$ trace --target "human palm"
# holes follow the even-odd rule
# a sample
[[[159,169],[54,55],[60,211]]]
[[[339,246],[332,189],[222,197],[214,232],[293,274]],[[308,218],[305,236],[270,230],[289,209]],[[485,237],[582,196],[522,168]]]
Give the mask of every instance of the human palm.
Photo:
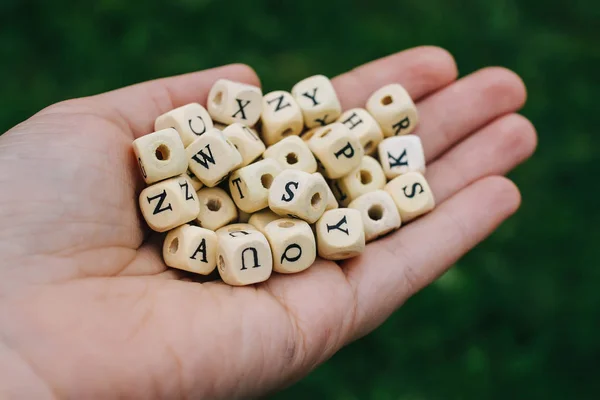
[[[362,256],[339,263],[320,260],[301,274],[285,276],[275,274],[265,283],[248,287],[229,287],[220,282],[190,282],[181,272],[166,269],[160,254],[160,236],[150,235],[137,210],[137,195],[143,186],[130,146],[133,139],[152,131],[154,118],[167,111],[191,102],[204,102],[212,82],[222,77],[259,85],[256,75],[247,66],[235,65],[141,84],[92,97],[66,101],[47,108],[0,137],[0,358],[0,392],[3,397],[192,397],[225,398],[258,396],[296,381],[348,343],[370,332],[415,292],[431,282],[517,209],[521,200],[516,186],[501,176],[530,156],[536,146],[536,131],[526,119],[514,113],[525,101],[525,90],[519,77],[502,68],[487,68],[455,82],[457,71],[452,57],[441,49],[423,46],[364,65],[333,80],[344,109],[363,106],[370,92],[390,82],[402,83],[417,102],[422,122],[416,132],[422,139],[428,164],[427,177],[438,203],[433,212],[368,246]]]

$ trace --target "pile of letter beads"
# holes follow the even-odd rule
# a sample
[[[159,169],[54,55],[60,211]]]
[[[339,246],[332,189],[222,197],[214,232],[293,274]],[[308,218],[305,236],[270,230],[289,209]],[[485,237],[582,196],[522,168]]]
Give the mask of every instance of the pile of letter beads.
[[[372,93],[364,108],[351,109],[343,112],[332,82],[326,76],[318,75],[299,81],[290,92],[274,91],[264,95],[259,87],[222,79],[218,80],[210,91],[205,108],[197,103],[188,104],[161,115],[155,120],[155,131],[134,141],[133,147],[143,178],[148,185],[139,196],[140,210],[149,227],[158,232],[167,232],[163,247],[163,259],[168,266],[204,275],[211,274],[216,268],[224,283],[239,286],[262,282],[268,279],[273,271],[284,274],[298,273],[310,267],[318,256],[330,260],[342,260],[362,254],[367,243],[434,209],[433,193],[424,177],[425,158],[419,137],[411,134],[418,122],[417,110],[407,91],[400,84],[390,84]]]

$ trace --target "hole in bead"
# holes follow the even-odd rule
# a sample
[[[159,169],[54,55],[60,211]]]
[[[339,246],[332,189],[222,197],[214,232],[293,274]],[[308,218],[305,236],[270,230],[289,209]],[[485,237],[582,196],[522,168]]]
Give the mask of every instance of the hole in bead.
[[[213,101],[213,103],[218,106],[220,106],[223,100],[223,93],[224,92],[220,91],[214,96]]]
[[[316,209],[317,208],[318,208],[322,200],[321,194],[318,192],[311,197],[311,206]]]
[[[365,153],[366,152],[370,152],[373,146],[373,142],[372,141],[368,141],[364,146]]]
[[[314,134],[316,131],[316,129],[309,129],[311,130],[307,130],[300,134],[300,136],[304,141],[308,141]]]
[[[321,132],[318,136],[321,138],[325,138],[331,131],[331,129],[325,129],[325,130]]]
[[[207,205],[208,210],[213,211],[211,212],[216,212],[220,210],[222,205],[220,199],[216,198],[214,198],[208,200]]]
[[[179,240],[176,236],[171,242],[168,249],[171,254],[173,254],[177,253],[179,246]]]
[[[221,255],[219,255],[218,260],[218,268],[220,271],[224,271],[225,269],[225,261],[223,256]]]
[[[269,189],[272,183],[274,178],[273,177],[271,174],[265,174],[261,176],[261,183],[262,185],[265,189]]]
[[[366,185],[372,182],[372,176],[369,170],[360,170],[359,175],[359,177],[361,184]]]
[[[278,226],[282,228],[290,228],[294,226],[295,224],[293,222],[289,221],[283,221],[278,223]]]
[[[287,164],[292,165],[296,164],[298,162],[298,158],[296,154],[292,152],[286,155],[286,160]]]
[[[381,99],[381,104],[385,106],[389,105],[393,103],[393,99],[392,96],[388,95]]]
[[[155,156],[158,160],[162,161],[166,161],[169,160],[170,156],[170,152],[169,148],[165,144],[161,144],[156,148],[155,152]]]
[[[376,205],[372,205],[368,210],[368,215],[370,219],[374,221],[378,221],[382,219],[384,211],[381,205],[377,204]]]
[[[281,134],[282,137],[285,137],[291,135],[293,133],[293,129],[292,128],[288,128],[284,130]]]

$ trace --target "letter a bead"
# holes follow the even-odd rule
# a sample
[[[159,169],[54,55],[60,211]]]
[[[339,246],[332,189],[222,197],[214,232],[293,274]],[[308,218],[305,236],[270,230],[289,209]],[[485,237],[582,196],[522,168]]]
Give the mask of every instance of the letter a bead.
[[[409,134],[413,131],[418,123],[418,115],[417,110],[408,92],[400,84],[389,84],[374,92],[369,98],[366,104],[366,108],[379,124],[385,137]]]
[[[267,148],[263,155],[264,158],[270,158],[276,160],[283,169],[294,169],[303,171],[309,173],[314,173],[317,169],[317,163],[313,154],[306,143],[297,136],[290,136]]]
[[[150,228],[158,232],[164,232],[191,221],[196,217],[199,211],[199,201],[190,181],[187,176],[181,176],[157,183],[146,188],[140,193],[139,200],[140,208],[143,216]]]
[[[269,191],[269,196],[268,200],[270,209],[278,215],[302,219],[310,223],[313,223],[320,218],[326,208],[328,199],[327,198],[328,194],[327,185],[317,177],[305,172],[296,170],[284,170],[274,180]]]
[[[141,137],[135,140],[132,145],[137,160],[143,177],[146,183],[150,184],[185,173],[187,168],[187,162],[184,147],[180,137],[175,129],[169,128],[152,133]]]
[[[155,121],[155,131],[169,128],[173,128],[177,130],[183,143],[186,147],[208,130],[213,128],[213,122],[205,108],[196,103],[191,103],[168,112],[158,117]]]
[[[349,173],[354,169],[359,166],[364,155],[364,151],[357,137],[344,125],[340,123],[335,123],[318,129],[308,142],[310,149],[321,163],[324,169],[323,174],[330,179],[337,179]]]
[[[268,200],[269,190],[275,177],[281,172],[281,168],[277,162],[271,159],[265,159],[237,170],[230,175],[229,182],[229,190],[237,207],[248,213],[252,213],[268,207]]]
[[[403,136],[398,136],[387,138],[380,143],[378,148],[379,158],[385,174],[388,179],[392,179],[397,176],[407,172],[416,171],[421,173],[425,173],[425,158],[423,149],[420,138],[415,135],[407,135]]]
[[[333,86],[328,78],[322,75],[315,75],[299,82],[293,87],[291,92],[300,107],[302,111],[306,127],[310,128],[318,126],[324,126],[333,122],[341,115],[341,106]]]
[[[362,195],[354,200],[349,204],[349,208],[356,209],[360,211],[363,223],[365,233],[365,237],[367,242],[374,240],[400,227],[401,223],[400,215],[392,198],[388,193],[382,190],[367,193]]]
[[[300,107],[290,93],[283,91],[275,91],[269,93],[264,96],[262,102],[261,129],[263,139],[267,145],[272,145],[289,136],[294,135],[299,135],[304,128],[303,117]]]
[[[276,272],[289,274],[300,272],[307,269],[314,263],[316,256],[316,248],[315,237],[309,224],[305,221],[284,218],[269,223],[265,228],[265,235],[271,247],[273,255],[273,268]]]
[[[358,137],[359,141],[364,148],[365,154],[370,155],[374,153],[377,149],[378,144],[383,140],[383,134],[377,122],[365,109],[359,108],[354,108],[343,113],[337,121],[344,124],[348,129]]]
[[[163,257],[166,264],[171,267],[203,275],[208,275],[216,268],[217,236],[215,232],[199,227],[188,225],[183,225],[169,232],[165,239],[163,247]]]
[[[391,195],[398,209],[402,222],[406,223],[432,210],[435,205],[433,194],[428,184],[423,175],[417,172],[410,172],[399,176],[390,181],[385,187],[385,191]]]
[[[219,273],[224,282],[230,285],[237,286],[249,285],[265,281],[270,277],[272,271],[273,265],[272,253],[268,242],[264,235],[248,224],[235,224],[235,225],[223,227],[217,231],[218,240],[217,263]]]
[[[223,79],[219,79],[210,90],[207,103],[208,105],[208,111],[213,120],[225,124],[232,124],[238,122],[246,125],[250,127],[254,126],[260,117],[262,109],[262,92],[259,87]]]
[[[233,144],[225,138],[219,130],[215,129],[211,129],[197,139],[185,149],[189,168],[194,175],[204,184],[209,187],[214,187],[225,178],[233,170],[237,168],[242,162],[242,158],[240,154]]]
[[[350,258],[358,255],[364,251],[365,245],[365,237],[360,211],[353,209],[344,208],[326,211],[323,215],[317,222],[315,226],[316,230],[318,254],[324,259],[333,260],[340,260]]]

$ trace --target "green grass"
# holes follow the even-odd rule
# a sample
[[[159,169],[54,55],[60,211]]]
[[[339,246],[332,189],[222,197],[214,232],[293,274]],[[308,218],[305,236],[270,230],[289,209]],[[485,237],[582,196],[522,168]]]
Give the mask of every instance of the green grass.
[[[266,89],[289,88],[299,79],[318,72],[333,76],[369,60],[420,44],[442,45],[455,55],[462,75],[487,65],[505,65],[521,74],[529,88],[529,101],[523,113],[537,125],[541,143],[533,159],[510,175],[522,189],[524,203],[521,211],[445,276],[411,300],[376,332],[346,348],[307,378],[273,398],[382,399],[477,399],[494,398],[593,399],[600,391],[599,369],[600,289],[598,183],[600,172],[600,113],[598,97],[600,93],[600,3],[591,1],[527,0],[460,1],[426,0],[382,1],[226,1],[190,0],[127,2],[120,0],[84,1],[4,0],[0,1],[0,131],[6,130],[46,105],[67,98],[92,94],[148,79],[196,70],[231,62],[245,62],[256,68]]]

